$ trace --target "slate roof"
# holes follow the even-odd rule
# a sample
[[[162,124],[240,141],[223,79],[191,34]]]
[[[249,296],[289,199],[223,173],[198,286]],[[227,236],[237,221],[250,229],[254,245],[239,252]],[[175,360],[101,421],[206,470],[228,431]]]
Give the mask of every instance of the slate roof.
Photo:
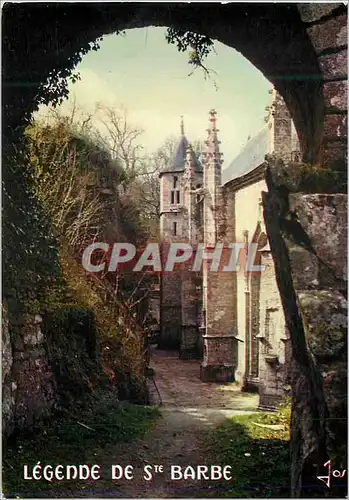
[[[265,156],[268,152],[268,128],[264,127],[257,135],[250,139],[236,158],[232,161],[228,167],[222,170],[222,186],[233,180],[243,176],[252,171],[264,162]]]
[[[172,159],[167,166],[164,167],[161,172],[162,173],[179,172],[184,171],[186,158],[186,154],[189,143],[186,137],[183,135],[180,140],[177,147],[176,151]],[[203,168],[201,164],[194,153],[195,163],[195,170],[198,174],[203,172]]]

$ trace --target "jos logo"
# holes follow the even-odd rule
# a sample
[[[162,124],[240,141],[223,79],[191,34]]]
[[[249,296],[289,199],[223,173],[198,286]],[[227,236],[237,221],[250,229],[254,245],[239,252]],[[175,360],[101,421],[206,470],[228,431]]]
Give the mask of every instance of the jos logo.
[[[328,467],[328,475],[326,476],[317,476],[317,479],[324,482],[327,486],[329,489],[331,486],[331,478],[332,476],[336,478],[342,478],[346,475],[346,471],[345,469],[341,471],[337,470],[332,470],[332,460],[328,460],[325,464],[324,462],[324,467]]]

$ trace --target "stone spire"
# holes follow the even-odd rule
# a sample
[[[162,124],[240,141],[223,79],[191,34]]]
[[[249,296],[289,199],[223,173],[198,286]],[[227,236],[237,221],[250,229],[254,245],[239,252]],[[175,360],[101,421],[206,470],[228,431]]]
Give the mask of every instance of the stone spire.
[[[181,118],[181,136],[184,136],[185,135],[184,130],[184,119],[182,115]]]
[[[210,125],[207,130],[208,134],[208,138],[205,142],[206,146],[204,154],[206,162],[210,158],[214,158],[215,160],[219,160],[220,163],[222,163],[220,149],[219,147],[220,143],[217,134],[219,131],[216,126],[217,117],[216,119],[217,112],[212,108],[209,113],[209,119]]]
[[[208,129],[208,136],[205,142],[206,146],[203,156],[204,170],[204,186],[206,193],[204,204],[204,218],[205,222],[204,231],[204,240],[207,245],[215,245],[217,239],[218,221],[216,212],[220,205],[222,177],[222,155],[219,149],[220,142],[217,135],[218,131],[216,124],[216,110],[210,110],[209,115],[209,119],[210,125]]]

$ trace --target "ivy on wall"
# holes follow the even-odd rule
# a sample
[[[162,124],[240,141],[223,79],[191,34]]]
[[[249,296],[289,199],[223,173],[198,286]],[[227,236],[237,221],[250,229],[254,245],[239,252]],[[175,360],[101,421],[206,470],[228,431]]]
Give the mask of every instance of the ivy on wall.
[[[3,296],[8,303],[9,311],[23,309],[26,301],[42,297],[54,283],[58,282],[60,276],[56,241],[53,235],[50,221],[33,195],[31,187],[31,177],[28,167],[25,144],[21,141],[14,144],[6,144],[3,150],[5,158],[3,165],[3,184],[2,188],[3,210]]]

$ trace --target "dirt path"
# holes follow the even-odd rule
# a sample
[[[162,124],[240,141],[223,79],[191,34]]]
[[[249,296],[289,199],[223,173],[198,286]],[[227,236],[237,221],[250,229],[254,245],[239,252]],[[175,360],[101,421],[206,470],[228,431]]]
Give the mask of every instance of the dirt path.
[[[208,481],[178,480],[170,480],[170,465],[179,465],[184,468],[188,465],[211,465],[210,459],[205,448],[204,438],[208,430],[222,422],[226,417],[256,411],[258,395],[242,394],[234,384],[204,384],[199,380],[200,366],[199,361],[180,361],[176,353],[156,351],[150,364],[155,369],[155,379],[164,404],[160,408],[162,415],[144,439],[130,444],[122,444],[111,450],[108,459],[109,464],[134,465],[133,480],[129,481],[123,479],[109,484],[112,489],[86,492],[90,496],[106,496],[123,498],[158,497],[166,498],[193,497],[203,497],[209,488]],[[165,472],[156,474],[150,482],[143,478],[145,465],[162,465]],[[150,387],[155,404],[159,402],[154,387]]]

